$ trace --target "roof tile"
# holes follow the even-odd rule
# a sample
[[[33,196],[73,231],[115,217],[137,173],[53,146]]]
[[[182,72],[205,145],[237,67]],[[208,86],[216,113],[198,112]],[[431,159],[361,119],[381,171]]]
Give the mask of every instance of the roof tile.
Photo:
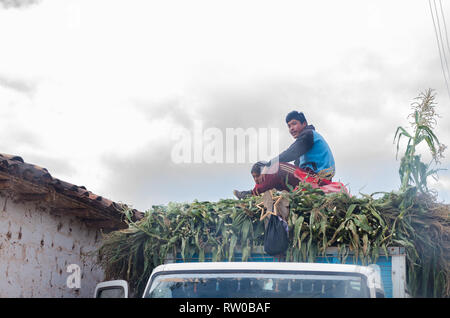
[[[117,203],[111,200],[95,194],[88,190],[83,186],[78,186],[52,177],[47,169],[36,165],[27,163],[19,156],[0,153],[0,171],[21,179],[25,180],[37,185],[44,186],[48,188],[52,188],[57,192],[69,197],[97,208],[109,213],[112,218],[118,218],[121,214],[126,205],[122,203]],[[133,208],[135,219],[140,219],[143,215],[143,213]]]

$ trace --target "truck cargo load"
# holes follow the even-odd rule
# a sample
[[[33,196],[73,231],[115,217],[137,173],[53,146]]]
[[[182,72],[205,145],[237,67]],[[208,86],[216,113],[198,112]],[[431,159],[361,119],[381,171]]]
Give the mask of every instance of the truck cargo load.
[[[210,262],[262,261],[359,264],[364,267],[374,263],[379,266],[386,297],[444,297],[449,295],[449,286],[448,205],[439,204],[432,198],[411,188],[406,192],[396,192],[384,193],[379,199],[374,196],[352,197],[344,193],[325,194],[319,190],[305,186],[302,190],[276,194],[284,197],[289,203],[288,229],[290,244],[283,258],[271,257],[263,252],[264,234],[264,220],[260,220],[261,214],[266,212],[261,204],[262,197],[253,197],[242,200],[225,199],[214,202],[171,203],[166,206],[154,206],[140,222],[129,222],[129,229],[108,233],[99,252],[99,262],[105,269],[107,279],[123,279],[129,282],[131,296],[141,297],[152,271],[158,266],[170,262]],[[409,203],[407,211],[403,207],[407,199]]]

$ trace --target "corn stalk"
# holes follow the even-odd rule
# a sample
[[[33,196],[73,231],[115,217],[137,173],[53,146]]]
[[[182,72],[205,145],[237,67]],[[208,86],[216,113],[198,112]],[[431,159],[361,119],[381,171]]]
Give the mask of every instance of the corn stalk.
[[[433,162],[437,164],[442,157],[443,159],[443,153],[446,148],[445,144],[441,144],[433,131],[436,125],[436,118],[440,116],[435,112],[435,95],[430,88],[420,94],[412,104],[413,112],[408,117],[414,118],[411,123],[413,130],[412,134],[404,128],[399,126],[396,131],[394,138],[394,143],[397,139],[397,156],[398,156],[400,141],[402,136],[408,140],[405,152],[401,160],[399,171],[401,182],[401,191],[406,191],[410,183],[414,183],[422,193],[428,192],[427,183],[427,177],[434,175],[441,169],[430,169]],[[430,164],[426,164],[421,161],[421,156],[416,154],[416,147],[423,142],[425,141],[432,155],[432,159]]]

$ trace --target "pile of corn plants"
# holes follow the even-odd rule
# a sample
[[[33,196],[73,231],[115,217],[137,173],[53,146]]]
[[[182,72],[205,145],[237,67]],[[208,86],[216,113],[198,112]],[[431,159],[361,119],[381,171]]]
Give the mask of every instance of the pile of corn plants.
[[[253,247],[261,245],[263,241],[264,227],[263,222],[259,222],[258,208],[256,206],[258,200],[257,196],[241,200],[224,199],[216,203],[195,201],[190,204],[170,203],[166,206],[154,206],[146,212],[145,218],[137,222],[131,222],[130,211],[124,211],[128,217],[129,229],[109,233],[105,238],[104,243],[99,251],[99,259],[105,270],[107,278],[119,277],[128,280],[134,288],[141,290],[154,267],[163,263],[167,257],[180,253],[183,259],[190,259],[196,254],[201,262],[205,259],[205,251],[208,250],[212,255],[212,261],[232,260],[237,247],[242,250],[244,261],[248,258]]]
[[[407,259],[407,281],[409,292],[414,297],[450,297],[450,205],[436,203],[436,198],[429,194],[418,191],[416,187],[409,187],[406,191],[385,193],[379,198],[373,198],[381,193],[359,197],[350,197],[344,194],[321,195],[306,192],[290,193],[291,205],[290,222],[292,243],[287,254],[287,261],[305,261],[312,262],[318,256],[324,255],[327,248],[333,246],[338,248],[340,258],[343,263],[350,251],[355,262],[359,259],[363,264],[375,263],[382,250],[386,256],[388,247],[397,246],[405,248]]]
[[[389,246],[400,246],[406,248],[409,292],[414,296],[427,297],[441,297],[450,295],[450,248],[449,244],[450,230],[449,217],[450,207],[436,202],[435,198],[419,192],[413,186],[405,192],[387,193],[377,199],[372,196],[350,197],[345,193],[326,194],[305,184],[302,189],[282,194],[290,200],[289,228],[290,246],[285,257],[285,261],[312,262],[319,256],[324,256],[327,247],[338,247],[338,256],[344,262],[349,253],[366,265],[378,259],[380,250],[386,253]],[[246,261],[254,249],[263,245],[264,233],[264,222],[260,220],[260,210],[255,206],[261,201],[261,197],[252,197],[244,200],[223,199],[216,203],[196,201],[190,204],[178,204],[172,203],[167,206],[155,206],[146,212],[146,217],[138,222],[129,222],[129,229],[108,233],[99,252],[100,262],[106,270],[107,279],[119,278],[128,280],[134,288],[141,291],[152,270],[177,253],[184,259],[190,259],[195,254],[201,261],[205,259],[205,251],[211,252],[213,261],[233,261],[236,251],[240,250],[242,259]],[[409,206],[402,207],[408,200]]]
[[[395,136],[398,148],[401,136],[408,139],[407,149],[401,161],[399,172],[402,184],[399,191],[377,193],[352,197],[345,193],[324,194],[320,189],[315,189],[307,184],[300,184],[297,190],[279,193],[289,201],[290,211],[288,221],[290,245],[285,256],[285,261],[298,262],[313,262],[318,256],[324,256],[328,247],[337,247],[339,257],[343,262],[349,255],[365,264],[376,262],[382,252],[387,255],[389,246],[405,247],[407,258],[407,284],[410,294],[415,297],[450,297],[450,205],[439,203],[436,196],[427,187],[425,178],[439,171],[421,162],[420,156],[415,153],[417,145],[423,141],[427,143],[436,162],[445,148],[433,133],[433,96],[431,90],[419,96],[419,102],[414,105],[413,134],[400,126]],[[247,260],[255,248],[262,246],[264,241],[264,222],[260,221],[261,209],[257,206],[263,198],[254,196],[241,200],[225,199],[215,202],[170,203],[166,206],[153,206],[139,222],[131,222],[130,211],[124,211],[129,223],[129,228],[107,234],[98,253],[99,262],[105,270],[106,279],[126,279],[138,294],[142,292],[146,282],[153,269],[177,253],[187,261],[195,255],[202,261],[209,252],[213,261],[233,261],[238,250],[243,261]]]

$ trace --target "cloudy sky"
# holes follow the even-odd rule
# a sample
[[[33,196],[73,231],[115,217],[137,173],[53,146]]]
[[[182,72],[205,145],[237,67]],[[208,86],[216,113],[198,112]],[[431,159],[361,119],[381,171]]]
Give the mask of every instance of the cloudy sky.
[[[290,110],[303,111],[307,118],[326,139],[334,153],[337,172],[334,180],[344,182],[353,194],[397,190],[399,186],[398,167],[393,139],[397,125],[410,129],[407,117],[414,99],[423,89],[432,88],[436,91],[437,111],[441,116],[435,131],[443,144],[450,145],[450,102],[443,75],[428,0],[327,1],[243,0],[212,1],[86,0],[42,0],[25,6],[0,5],[0,153],[19,155],[27,162],[47,168],[52,176],[87,188],[95,193],[146,211],[151,205],[198,200],[216,201],[221,198],[231,198],[233,189],[251,189],[254,184],[249,172],[253,162],[235,163],[175,163],[172,150],[181,140],[174,138],[174,132],[182,129],[193,138],[196,125],[222,132],[226,144],[226,129],[279,129],[279,150],[287,148],[293,141],[283,120]],[[438,191],[440,200],[450,203],[450,173],[448,169],[439,173],[439,181],[429,180],[429,184]],[[450,24],[450,3],[443,0],[444,16]],[[448,150],[440,168],[450,168],[450,154]]]

